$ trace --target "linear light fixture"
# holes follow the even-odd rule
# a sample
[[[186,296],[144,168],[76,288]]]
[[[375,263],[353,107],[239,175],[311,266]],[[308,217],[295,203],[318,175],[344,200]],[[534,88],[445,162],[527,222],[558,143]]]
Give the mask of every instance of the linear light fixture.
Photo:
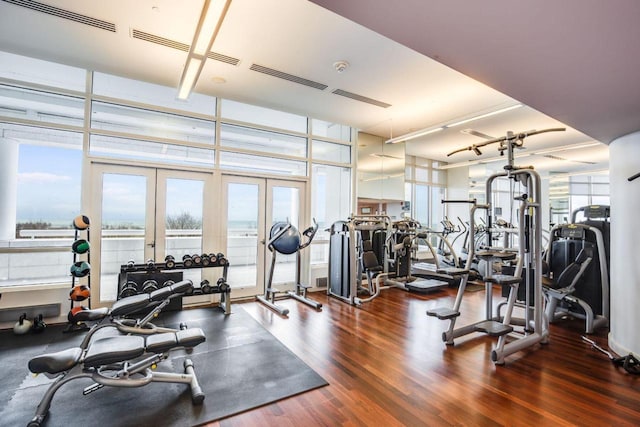
[[[187,99],[197,80],[203,67],[208,54],[219,31],[220,27],[229,7],[231,0],[205,0],[201,15],[195,32],[193,41],[190,47],[185,65],[180,81],[178,92],[178,99]]]
[[[519,108],[523,106],[522,104],[517,104],[497,110],[487,113],[475,116],[465,119],[446,125],[446,128],[449,128],[461,125],[469,122],[496,115]]]
[[[407,141],[413,139],[440,131],[467,123],[473,121],[496,115],[522,107],[524,104],[516,104],[511,106],[475,116],[447,124],[441,125],[437,127],[431,127],[409,133],[386,140],[385,143],[390,144]]]
[[[413,139],[430,134],[440,131],[444,130],[445,128],[444,126],[440,126],[441,127],[423,129],[393,138],[386,140],[385,143],[389,144],[393,144],[399,142],[407,141]]]

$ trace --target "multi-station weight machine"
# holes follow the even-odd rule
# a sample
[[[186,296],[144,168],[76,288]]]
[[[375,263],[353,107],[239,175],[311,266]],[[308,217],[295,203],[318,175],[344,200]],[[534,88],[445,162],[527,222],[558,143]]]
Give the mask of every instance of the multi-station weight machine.
[[[486,199],[484,205],[471,201],[469,228],[471,234],[475,230],[475,212],[482,209],[485,213],[486,233],[486,245],[476,251],[475,238],[472,234],[468,242],[467,274],[475,257],[485,260],[486,270],[483,276],[485,284],[485,319],[465,326],[456,328],[456,321],[460,314],[460,309],[467,282],[467,276],[461,281],[453,307],[441,307],[426,311],[428,315],[449,321],[449,326],[442,336],[444,342],[452,346],[455,338],[477,332],[498,338],[498,342],[491,353],[491,360],[497,364],[504,364],[507,356],[524,349],[548,341],[548,325],[544,318],[544,303],[542,281],[542,225],[541,180],[539,174],[530,166],[514,166],[514,149],[523,147],[525,137],[542,133],[565,130],[563,127],[519,133],[508,132],[506,136],[457,150],[448,155],[464,151],[473,151],[480,155],[479,147],[497,143],[500,154],[507,153],[507,163],[504,167],[504,172],[496,173],[488,178],[486,184]],[[492,228],[493,224],[492,193],[493,184],[499,177],[506,177],[522,184],[526,189],[526,193],[513,197],[519,202],[518,241],[518,249],[516,253],[492,247]],[[493,314],[493,284],[508,288],[508,295],[504,314]],[[493,263],[506,260],[518,260],[513,275],[493,274]],[[517,302],[523,302],[525,318],[517,321],[511,317]],[[520,334],[513,334],[516,324],[524,327]],[[524,293],[519,291],[520,285],[524,283]]]

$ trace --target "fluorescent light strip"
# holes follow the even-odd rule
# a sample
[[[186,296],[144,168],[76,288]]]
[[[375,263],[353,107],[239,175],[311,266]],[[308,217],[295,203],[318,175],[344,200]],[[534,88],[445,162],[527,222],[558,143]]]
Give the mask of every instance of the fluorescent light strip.
[[[514,105],[497,110],[465,119],[452,123],[433,128],[432,127],[402,135],[394,138],[389,139],[384,143],[390,144],[407,141],[413,139],[460,125],[466,123],[480,119],[496,115],[522,107],[524,104],[516,104]]]
[[[183,100],[187,99],[198,78],[208,54],[214,41],[231,2],[231,0],[205,0],[200,19],[194,35],[194,39],[191,45],[183,72],[178,90],[178,98]]]
[[[396,142],[406,141],[437,132],[446,129],[442,125],[441,127],[429,129],[422,130],[407,134],[387,140],[385,143],[389,144],[398,143]]]
[[[192,57],[187,59],[187,63],[185,68],[183,74],[179,89],[178,98],[183,100],[187,99],[192,89],[199,74],[203,61],[203,60]]]

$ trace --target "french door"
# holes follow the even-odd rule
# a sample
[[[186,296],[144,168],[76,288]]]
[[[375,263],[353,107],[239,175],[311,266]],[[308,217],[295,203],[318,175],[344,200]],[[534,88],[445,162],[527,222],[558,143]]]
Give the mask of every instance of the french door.
[[[299,230],[306,228],[309,224],[304,223],[306,216],[305,207],[305,182],[224,175],[222,179],[223,221],[223,241],[226,241],[226,254],[230,262],[229,279],[233,298],[263,294],[273,254],[266,248],[272,225],[277,222],[289,222]],[[295,254],[289,255],[277,254],[277,262],[274,272],[273,285],[282,290],[291,289],[295,285],[296,259]],[[302,277],[308,276],[308,269],[302,267]],[[303,252],[303,267],[308,264]]]
[[[156,262],[164,262],[166,255],[173,255],[178,262],[185,255],[208,253],[213,249],[204,247],[203,242],[213,242],[215,221],[205,220],[212,217],[213,204],[213,173],[179,171],[167,169],[100,164],[93,164],[91,236],[91,276],[100,280],[92,280],[92,300],[99,306],[116,300],[118,296],[118,275],[121,266],[131,260],[138,264],[152,260]],[[214,283],[218,278],[211,277],[216,269],[183,269],[183,279],[190,279],[196,284],[206,278]],[[211,295],[190,298],[190,303],[210,301]]]

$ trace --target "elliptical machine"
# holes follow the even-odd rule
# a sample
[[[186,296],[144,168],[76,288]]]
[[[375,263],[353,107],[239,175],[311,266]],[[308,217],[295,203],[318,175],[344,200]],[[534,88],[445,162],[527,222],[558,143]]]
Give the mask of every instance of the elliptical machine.
[[[295,290],[284,293],[287,297],[293,298],[312,307],[317,310],[321,309],[322,304],[306,297],[307,289],[312,286],[300,283],[301,267],[301,262],[300,251],[310,245],[318,229],[318,225],[314,218],[313,225],[304,230],[302,234],[307,238],[307,241],[301,244],[301,235],[297,228],[289,222],[277,222],[272,225],[270,232],[270,237],[266,247],[272,252],[272,259],[268,279],[268,283],[264,295],[256,297],[258,301],[264,304],[284,317],[289,314],[289,309],[276,305],[275,302],[276,295],[283,293],[276,289],[272,285],[277,253],[288,255],[296,253],[296,271]]]

